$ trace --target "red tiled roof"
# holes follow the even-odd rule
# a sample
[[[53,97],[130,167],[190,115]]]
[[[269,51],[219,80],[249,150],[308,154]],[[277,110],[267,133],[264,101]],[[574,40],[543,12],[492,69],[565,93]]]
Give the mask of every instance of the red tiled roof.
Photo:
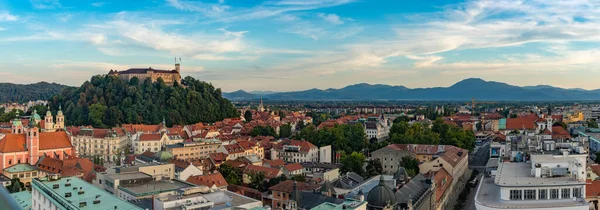
[[[277,167],[275,168],[282,166],[286,165],[285,164],[285,163],[282,159],[278,159],[272,160],[265,159],[264,158],[263,163],[267,163],[271,166],[269,167]]]
[[[467,150],[452,146],[445,146],[445,150],[443,155],[440,157],[442,158],[447,162],[454,167],[463,159],[468,155],[468,150]]]
[[[415,154],[420,154],[433,155],[437,153],[438,151],[438,145],[432,145],[412,144],[392,144],[388,146],[388,147],[395,150],[405,150]]]
[[[536,118],[530,117],[526,117],[510,118],[506,119],[506,130],[511,130],[518,129],[518,130],[522,129],[526,129],[530,130],[535,129],[537,117],[533,116]]]
[[[453,177],[444,169],[442,168],[436,172],[435,171],[434,180],[436,184],[436,201],[439,201],[449,188],[453,180]],[[446,180],[444,184],[444,179]]]
[[[162,135],[160,134],[143,134],[139,137],[139,141],[157,141],[161,139],[162,137]]]
[[[6,134],[0,141],[0,152],[6,153],[11,152],[15,152],[26,151],[26,144],[25,135],[23,134]]]
[[[187,161],[179,159],[174,159],[169,162],[173,163],[176,168],[184,169],[188,167],[191,163]]]
[[[142,153],[141,156],[143,156],[149,158],[153,158],[155,153],[148,151],[146,151]]]
[[[223,145],[226,150],[227,150],[228,154],[243,153],[245,152],[245,149],[240,146],[241,145],[235,144],[230,144],[228,145]]]
[[[265,178],[269,179],[276,178],[279,174],[280,170],[278,169],[271,168],[260,166],[253,165],[249,165],[244,171],[244,174],[257,173],[264,173],[265,177]]]
[[[216,164],[220,164],[227,159],[228,155],[224,153],[218,152],[220,153],[210,153],[209,156],[212,161]]]
[[[286,165],[285,164],[284,168],[291,172],[294,171],[300,170],[304,169],[302,165],[299,163],[291,163]]]
[[[593,180],[588,180],[586,183],[585,190],[586,188],[586,197],[590,197],[597,198],[599,195],[600,197],[600,180],[596,180],[592,181]]]
[[[72,147],[72,145],[70,139],[68,135],[65,131],[60,131],[56,132],[43,132],[39,133],[40,140],[39,143],[40,150],[47,150],[52,149],[63,148]]]
[[[215,184],[218,188],[222,187],[226,187],[228,184],[224,178],[221,174],[221,173],[218,172],[216,173],[204,175],[191,176],[185,181],[198,185],[202,185],[206,186],[211,187]]]
[[[293,192],[294,181],[295,183],[297,181],[291,180],[287,180],[282,182],[281,182],[269,188],[269,190],[274,191],[289,193]],[[297,182],[296,186],[299,191],[312,191],[320,188],[321,186],[317,184],[315,184],[304,182]]]
[[[598,164],[592,164],[588,166],[591,168],[592,172],[599,176],[600,176],[600,165]]]
[[[553,126],[552,129],[552,138],[555,139],[560,139],[562,138],[567,139],[571,138],[570,134],[561,126]]]
[[[127,164],[131,164],[135,161],[136,157],[136,155],[127,155],[124,160],[124,163]]]
[[[278,150],[282,150],[284,145],[287,145],[300,146],[300,152],[307,153],[311,150],[309,149],[313,149],[317,148],[316,146],[311,143],[307,141],[301,140],[291,140],[287,139],[282,141],[273,147]]]

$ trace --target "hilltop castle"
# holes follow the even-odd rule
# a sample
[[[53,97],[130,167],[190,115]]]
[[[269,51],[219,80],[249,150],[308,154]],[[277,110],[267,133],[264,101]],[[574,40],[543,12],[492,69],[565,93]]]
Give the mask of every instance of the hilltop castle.
[[[180,67],[180,63],[175,63],[175,69],[171,70],[161,70],[150,68],[152,67],[146,68],[131,68],[127,70],[120,71],[111,69],[107,75],[112,75],[117,76],[123,80],[128,81],[134,77],[136,77],[142,82],[148,78],[150,78],[152,82],[157,82],[158,78],[162,78],[164,82],[168,85],[172,85],[176,82],[181,82]]]

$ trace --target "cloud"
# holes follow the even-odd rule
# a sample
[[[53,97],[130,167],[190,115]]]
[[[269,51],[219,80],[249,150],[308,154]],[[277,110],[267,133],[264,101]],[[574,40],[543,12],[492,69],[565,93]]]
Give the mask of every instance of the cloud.
[[[14,15],[12,15],[7,11],[0,11],[0,22],[5,21],[14,21],[18,20],[19,17]]]
[[[192,58],[197,60],[214,61],[222,61],[241,60],[255,60],[259,58],[256,56],[226,56],[214,54],[199,54],[192,57]]]
[[[63,22],[67,22],[72,19],[73,15],[68,13],[59,13],[61,14],[56,14],[55,17],[59,20]]]
[[[61,8],[62,6],[59,0],[30,0],[31,5],[36,9],[52,9]]]
[[[330,23],[337,25],[344,24],[344,23],[337,14],[332,14],[318,13],[318,16],[322,19]]]
[[[286,14],[282,14],[284,15],[280,15],[277,19],[276,17],[276,20],[287,22],[295,21],[300,19],[299,17],[292,15]]]
[[[107,3],[105,2],[95,2],[90,5],[93,7],[101,7],[105,5]]]
[[[415,67],[419,68],[423,67],[427,67],[438,61],[443,59],[443,57],[439,56],[421,56],[407,55],[406,57],[410,59],[418,61],[418,62],[415,63]]]
[[[130,68],[141,67],[151,67],[155,69],[174,69],[174,65],[144,63],[132,64],[122,64],[102,62],[90,62],[68,61],[59,61],[59,63],[50,65],[50,68],[57,70],[62,70],[66,71],[73,70],[77,71],[84,72],[88,77],[95,74],[104,74],[111,70],[125,70]],[[199,66],[188,66],[182,65],[182,73],[197,72],[203,71],[205,67]]]
[[[105,35],[103,34],[92,34],[89,39],[91,43],[95,44],[96,45],[100,45],[105,44],[107,39]]]

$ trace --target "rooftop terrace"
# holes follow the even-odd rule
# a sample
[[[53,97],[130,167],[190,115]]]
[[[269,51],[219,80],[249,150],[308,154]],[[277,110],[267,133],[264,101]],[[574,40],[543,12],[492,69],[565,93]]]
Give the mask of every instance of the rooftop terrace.
[[[164,192],[173,191],[177,190],[181,188],[185,188],[192,187],[193,185],[179,181],[175,180],[168,181],[162,180],[161,181],[157,181],[145,184],[137,185],[128,187],[120,186],[119,185],[119,189],[124,191],[132,195],[137,197],[141,197],[149,195],[158,194]]]
[[[503,163],[498,165],[498,169],[497,174],[495,177],[495,184],[505,187],[542,186],[552,186],[571,185],[578,184],[585,185],[585,181],[579,181],[573,178],[569,177],[540,178],[537,178],[531,175],[531,163],[519,163],[512,162],[508,163]]]

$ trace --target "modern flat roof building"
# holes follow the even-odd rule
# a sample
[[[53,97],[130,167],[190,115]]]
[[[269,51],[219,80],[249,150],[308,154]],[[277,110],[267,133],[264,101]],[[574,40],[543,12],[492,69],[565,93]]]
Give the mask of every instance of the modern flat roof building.
[[[482,177],[475,198],[475,205],[478,210],[519,209],[539,209],[583,210],[590,209],[584,198],[586,183],[586,160],[587,154],[575,154],[565,150],[561,155],[555,152],[547,151],[551,154],[539,154],[540,152],[532,153],[528,162],[502,162],[498,163],[496,173],[489,173]]]
[[[32,186],[31,203],[32,209],[40,209],[81,210],[85,209],[104,210],[142,210],[142,209],[134,205],[116,197],[102,189],[96,187],[81,179],[74,177],[69,178],[64,178],[56,180],[46,180],[32,179]]]

